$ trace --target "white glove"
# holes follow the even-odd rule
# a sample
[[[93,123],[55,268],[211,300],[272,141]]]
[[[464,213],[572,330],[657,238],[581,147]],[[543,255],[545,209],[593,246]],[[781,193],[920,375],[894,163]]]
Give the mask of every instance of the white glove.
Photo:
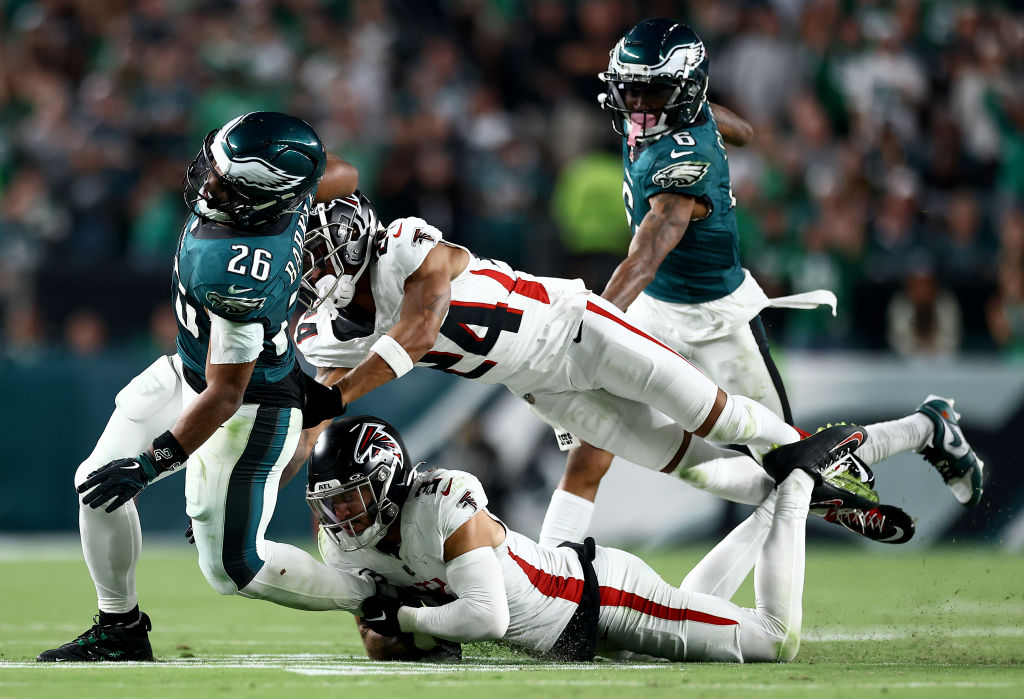
[[[351,302],[354,295],[355,285],[352,281],[352,276],[347,274],[343,275],[339,278],[328,274],[319,279],[315,285],[317,296],[336,309],[344,308]]]

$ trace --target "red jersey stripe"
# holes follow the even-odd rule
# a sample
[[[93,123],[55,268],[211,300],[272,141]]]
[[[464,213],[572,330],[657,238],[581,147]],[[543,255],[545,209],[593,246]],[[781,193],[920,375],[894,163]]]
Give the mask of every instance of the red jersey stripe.
[[[529,581],[545,596],[565,599],[579,604],[582,596],[584,581],[580,579],[556,576],[537,568],[517,555],[510,549],[507,553],[519,566],[527,576]]]
[[[550,300],[545,287],[542,283],[515,278],[495,270],[484,269],[480,270],[471,270],[472,274],[485,276],[494,280],[501,284],[511,293],[515,293],[548,304]]]
[[[600,606],[626,607],[650,616],[671,621],[691,621],[715,625],[738,625],[738,620],[721,617],[691,609],[683,608],[674,608],[659,604],[635,594],[614,588],[600,586]]]
[[[613,321],[632,332],[641,336],[653,342],[676,355],[681,356],[674,350],[653,337],[626,322],[621,318],[609,313],[608,311],[588,300],[586,309],[596,313]]]

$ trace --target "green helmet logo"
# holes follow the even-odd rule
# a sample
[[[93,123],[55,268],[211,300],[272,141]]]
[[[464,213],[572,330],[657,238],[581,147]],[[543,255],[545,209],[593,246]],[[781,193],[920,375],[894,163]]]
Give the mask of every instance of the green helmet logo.
[[[606,83],[607,91],[598,97],[602,107],[613,112],[613,127],[621,135],[630,137],[631,146],[635,139],[658,135],[675,128],[694,123],[705,103],[709,71],[709,61],[703,42],[689,27],[666,17],[644,20],[629,30],[611,51],[608,70],[598,76]],[[662,103],[655,108],[631,106],[626,99],[627,93],[658,94]]]
[[[254,112],[237,117],[208,134],[200,151],[187,171],[183,185],[186,201],[192,211],[199,216],[245,228],[268,223],[295,207],[316,188],[326,168],[326,151],[315,131],[305,122],[293,116],[274,112]]]

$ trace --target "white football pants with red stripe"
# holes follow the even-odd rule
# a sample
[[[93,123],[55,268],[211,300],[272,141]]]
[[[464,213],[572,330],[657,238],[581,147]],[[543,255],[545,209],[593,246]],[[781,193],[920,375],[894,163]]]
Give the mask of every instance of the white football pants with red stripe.
[[[742,608],[725,598],[672,586],[640,559],[621,550],[598,547],[594,564],[600,587],[599,650],[623,650],[680,661],[767,662],[793,660],[800,643],[805,553],[804,541],[809,499],[813,483],[809,475],[796,471],[781,484],[770,529],[754,566],[756,609]],[[709,560],[723,554],[718,547],[696,567],[729,565],[727,561]]]
[[[528,376],[509,384],[513,391],[526,396],[534,412],[551,424],[561,426],[583,440],[649,469],[660,469],[667,465],[682,445],[686,431],[694,431],[704,423],[713,407],[720,388],[697,368],[665,344],[634,326],[618,308],[595,294],[588,297],[579,339],[569,344],[560,370],[533,378]],[[748,444],[761,448],[798,441],[799,433],[766,407],[750,399],[729,394],[726,405],[707,438],[721,444]],[[765,476],[764,491],[756,502],[762,501],[774,484]]]

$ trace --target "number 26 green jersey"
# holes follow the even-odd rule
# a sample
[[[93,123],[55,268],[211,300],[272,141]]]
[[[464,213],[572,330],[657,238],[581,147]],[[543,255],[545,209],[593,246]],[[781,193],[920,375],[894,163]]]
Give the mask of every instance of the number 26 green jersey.
[[[211,328],[210,313],[236,323],[259,323],[263,329],[263,346],[250,381],[250,387],[276,383],[288,376],[295,366],[294,347],[289,337],[288,324],[296,303],[302,269],[301,258],[305,226],[314,195],[310,193],[294,212],[284,214],[272,223],[250,230],[237,229],[192,215],[182,234],[174,264],[173,285],[173,302],[178,324],[177,348],[185,366],[204,378]]]

